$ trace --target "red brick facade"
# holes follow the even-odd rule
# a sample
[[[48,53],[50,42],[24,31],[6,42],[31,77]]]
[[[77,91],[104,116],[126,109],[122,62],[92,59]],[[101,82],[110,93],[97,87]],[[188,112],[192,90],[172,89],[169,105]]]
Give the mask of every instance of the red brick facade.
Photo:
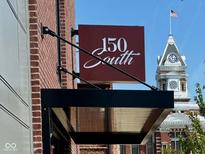
[[[31,76],[32,98],[33,134],[33,138],[34,154],[41,154],[43,145],[42,142],[42,128],[41,109],[40,88],[60,88],[61,86],[65,88],[73,88],[74,84],[71,76],[64,74],[62,76],[62,85],[60,85],[56,71],[58,61],[57,52],[57,39],[47,35],[41,36],[41,25],[47,26],[55,32],[57,27],[56,14],[56,0],[42,1],[32,0],[28,0],[29,21],[30,43],[30,54]],[[60,4],[60,35],[68,40],[71,40],[70,29],[75,26],[74,5],[74,0],[59,0]],[[72,63],[73,59],[75,59],[75,54],[71,51],[71,47],[61,42],[62,60],[62,66],[67,69],[71,71],[74,67]]]

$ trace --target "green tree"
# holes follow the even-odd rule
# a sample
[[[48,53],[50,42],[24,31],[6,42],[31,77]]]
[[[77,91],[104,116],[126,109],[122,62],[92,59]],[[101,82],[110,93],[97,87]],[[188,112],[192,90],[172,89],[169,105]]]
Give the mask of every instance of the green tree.
[[[200,115],[204,117],[205,117],[205,103],[203,97],[202,89],[205,89],[205,86],[203,86],[203,87],[199,84],[196,85],[196,89],[197,97],[196,95],[195,100],[198,105],[200,109]]]
[[[191,120],[192,124],[190,125],[193,127],[189,128],[186,125],[185,131],[185,135],[180,138],[181,152],[181,153],[188,154],[190,153],[195,154],[205,154],[205,137],[203,131],[203,129],[197,116],[199,115],[196,113],[191,112],[187,114]],[[205,117],[205,102],[204,104],[202,89],[205,87],[203,87],[199,84],[197,84],[196,87],[196,91],[197,95],[195,98],[195,100],[198,105],[200,109],[200,113],[199,114],[204,117]]]

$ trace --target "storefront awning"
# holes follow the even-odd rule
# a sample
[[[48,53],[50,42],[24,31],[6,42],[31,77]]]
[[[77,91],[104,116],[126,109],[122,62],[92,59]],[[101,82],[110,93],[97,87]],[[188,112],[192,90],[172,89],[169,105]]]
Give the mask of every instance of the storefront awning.
[[[79,126],[70,131],[67,132],[72,138],[76,144],[145,144],[149,137],[157,128],[166,117],[174,106],[174,96],[172,91],[152,91],[140,90],[142,91],[134,90],[106,90],[84,89],[41,89],[41,95],[43,122],[43,133],[45,142],[49,141],[49,131],[46,129],[49,129],[49,112],[48,112],[50,108],[59,108],[78,107],[79,114],[78,116],[82,118],[79,120]]]

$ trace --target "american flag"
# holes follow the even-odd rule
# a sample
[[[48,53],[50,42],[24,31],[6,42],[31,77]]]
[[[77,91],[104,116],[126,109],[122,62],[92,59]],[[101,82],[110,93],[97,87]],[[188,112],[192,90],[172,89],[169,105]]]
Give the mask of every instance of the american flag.
[[[177,13],[175,11],[171,10],[170,12],[170,16],[173,17],[177,17]]]

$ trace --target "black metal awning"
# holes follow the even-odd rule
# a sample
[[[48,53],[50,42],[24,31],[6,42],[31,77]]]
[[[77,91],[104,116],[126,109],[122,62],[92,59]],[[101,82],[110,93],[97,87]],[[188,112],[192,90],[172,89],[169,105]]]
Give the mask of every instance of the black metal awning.
[[[104,109],[108,110],[109,112],[104,119],[108,124],[107,129],[97,128],[93,125],[86,127],[85,125],[96,116],[89,116],[85,117],[82,123],[80,128],[65,129],[67,134],[70,135],[76,144],[145,144],[148,138],[157,128],[166,117],[174,106],[174,98],[173,91],[162,91],[130,90],[107,90],[85,89],[42,89],[41,92],[42,112],[43,118],[43,138],[44,146],[50,143],[49,112],[50,109],[74,107],[79,107],[85,110],[84,111],[85,115],[91,112],[100,115],[98,116],[104,115]]]

